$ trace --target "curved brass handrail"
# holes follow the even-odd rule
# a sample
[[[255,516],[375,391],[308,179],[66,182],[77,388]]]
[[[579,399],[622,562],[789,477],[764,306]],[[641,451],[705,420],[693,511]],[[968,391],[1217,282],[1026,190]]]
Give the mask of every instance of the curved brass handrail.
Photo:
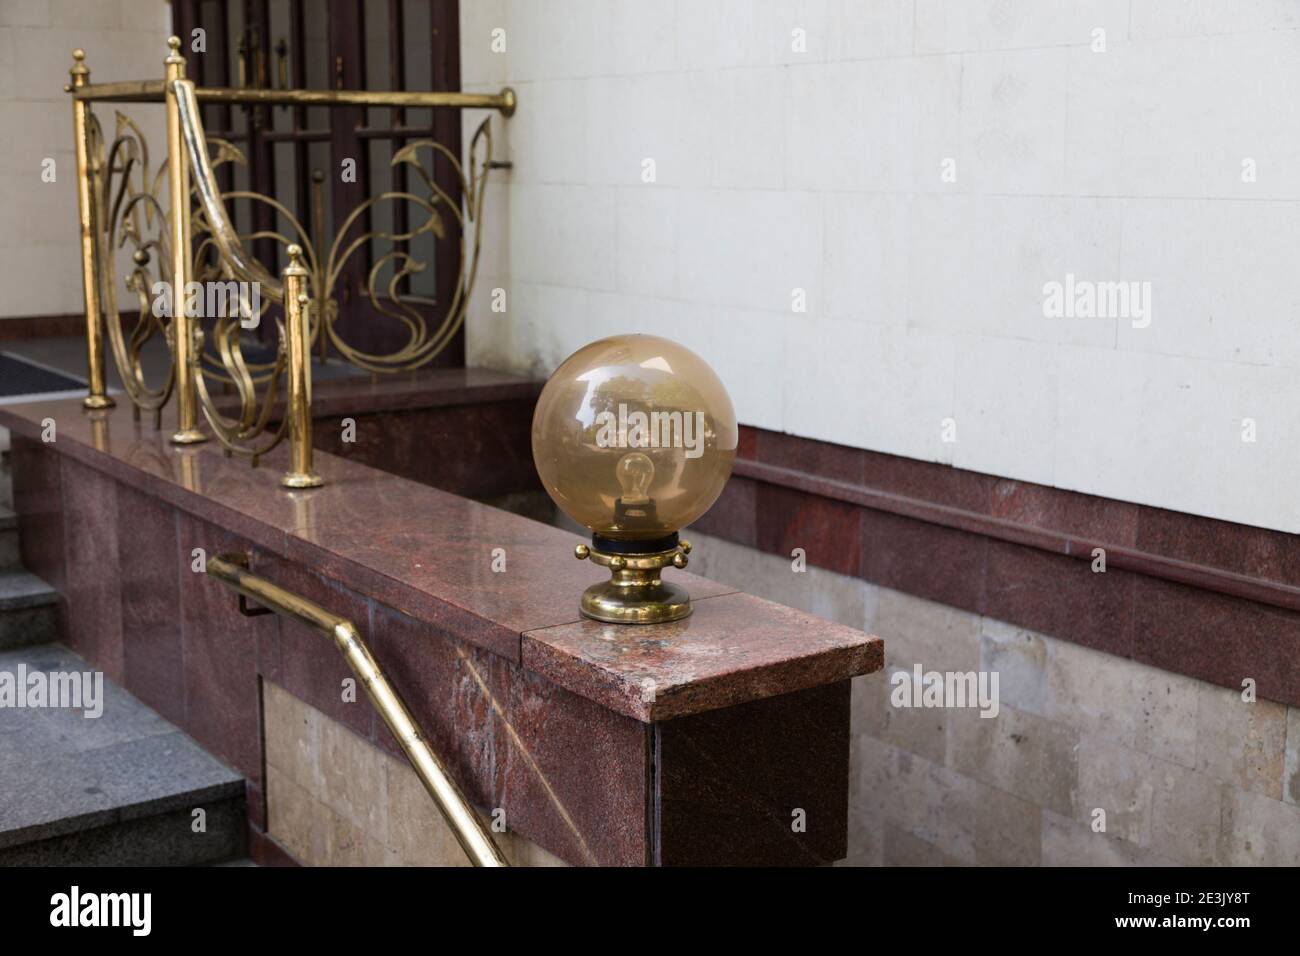
[[[423,784],[474,866],[501,867],[509,865],[480,819],[421,734],[412,716],[353,624],[310,601],[250,572],[247,568],[247,555],[225,554],[207,560],[206,572],[238,593],[332,638],[354,672],[361,680],[370,699],[401,746]]]
[[[189,157],[194,179],[194,187],[212,237],[223,261],[237,280],[260,283],[263,294],[275,302],[283,302],[283,284],[254,258],[246,254],[235,229],[227,214],[212,166],[195,96],[195,84],[189,80],[174,80],[170,86],[176,99],[186,151]]]

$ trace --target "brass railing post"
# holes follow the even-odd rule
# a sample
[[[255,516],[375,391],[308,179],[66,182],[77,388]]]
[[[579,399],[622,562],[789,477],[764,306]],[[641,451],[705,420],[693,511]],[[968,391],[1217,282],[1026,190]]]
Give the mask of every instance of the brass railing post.
[[[311,375],[306,283],[308,272],[302,263],[300,246],[288,245],[289,262],[283,271],[283,302],[288,348],[288,387],[285,413],[288,417],[291,455],[291,470],[285,474],[281,482],[285,487],[302,489],[320,486],[324,481],[312,470],[312,424],[310,404]]]
[[[193,317],[189,315],[187,289],[191,274],[190,209],[190,188],[189,171],[176,96],[172,83],[185,78],[185,59],[180,53],[181,40],[172,36],[168,41],[170,52],[165,61],[165,90],[172,269],[172,331],[177,403],[177,430],[170,440],[177,444],[190,444],[205,441],[206,437],[198,428],[198,403],[195,380],[199,367],[194,354],[195,341]]]
[[[82,260],[83,293],[85,306],[88,373],[88,394],[82,404],[89,409],[111,408],[116,403],[106,395],[103,337],[104,329],[101,310],[97,252],[97,223],[95,214],[88,125],[89,104],[73,96],[74,145],[76,165]],[[73,52],[74,65],[70,70],[69,93],[88,85],[90,70],[85,64],[85,51],[76,48]]]

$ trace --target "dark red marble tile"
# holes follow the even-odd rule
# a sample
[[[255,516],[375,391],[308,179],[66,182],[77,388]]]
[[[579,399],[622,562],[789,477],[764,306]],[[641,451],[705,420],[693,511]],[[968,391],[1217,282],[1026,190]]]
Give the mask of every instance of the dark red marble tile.
[[[117,555],[121,592],[121,622],[126,689],[177,725],[185,726],[184,668],[179,597],[181,575],[190,573],[188,562],[177,538],[177,516],[175,510],[125,485],[117,484]]]
[[[313,416],[320,417],[364,414],[373,412],[484,404],[519,402],[532,406],[545,382],[483,368],[438,368],[397,375],[322,380],[314,383],[312,398]]]
[[[863,464],[863,483],[866,487],[896,495],[940,503],[946,506],[981,514],[989,514],[993,490],[999,478],[932,462],[927,462],[875,452],[866,452]]]
[[[531,423],[533,400],[487,404],[479,403],[361,414],[347,413],[355,424],[355,441],[343,442],[342,416],[317,421],[313,436],[317,449],[462,496],[483,498],[540,488],[531,456]]]
[[[1100,543],[1112,546],[1132,547],[1137,540],[1139,505],[1057,489],[1041,485],[1011,480],[1001,480],[993,488],[991,515],[1032,529],[1054,531],[1078,541]]]
[[[123,636],[124,584],[139,587],[134,568],[124,566],[124,560],[139,560],[136,539],[125,548],[119,547],[118,484],[102,473],[65,457],[62,463],[65,510],[66,581],[63,590],[67,603],[69,645],[113,680],[122,684],[126,679]],[[132,590],[127,596],[134,612],[142,596]],[[133,516],[127,515],[128,529]],[[133,615],[130,623],[139,623]]]
[[[264,829],[266,825],[266,799],[262,787],[250,781],[246,781],[246,810],[250,827],[260,830]]]
[[[878,511],[863,509],[861,515],[861,577],[881,585],[977,613],[984,607],[987,554],[991,542],[983,536],[952,528]]]
[[[655,724],[653,756],[656,785],[654,863],[665,866],[736,865],[821,865],[845,857],[847,841],[850,681],[846,681]],[[795,827],[798,811],[802,811],[803,832]]]
[[[858,506],[763,482],[758,486],[756,498],[757,530],[757,547],[766,552],[790,556],[795,548],[803,549],[808,564],[848,575],[858,575],[861,570],[862,549],[860,544],[861,510]]]
[[[767,430],[756,430],[753,457],[764,464],[806,473],[823,479],[855,485],[862,484],[867,452],[859,449]]]
[[[692,616],[674,623],[634,626],[609,625],[589,620],[524,634],[523,666],[610,708],[644,721],[663,720],[683,714],[731,706],[770,694],[841,681],[883,667],[883,641],[860,632],[751,595],[737,593],[697,601]]]
[[[762,430],[746,425],[739,425],[738,430],[738,436],[737,459],[754,459],[756,452],[758,436]]]
[[[17,316],[5,319],[0,329],[0,342],[28,341],[34,339],[63,338],[83,338],[85,334],[85,314],[69,313],[32,316]],[[123,311],[121,315],[123,330],[129,333],[135,325],[135,315]]]
[[[570,862],[607,866],[640,866],[649,860],[647,813],[648,787],[646,776],[648,727],[560,688],[541,677],[503,662],[515,677],[510,684],[508,735],[511,743],[498,762],[497,800],[521,833]]]
[[[64,399],[0,407],[0,423],[18,435],[39,442],[42,420],[51,419],[56,423],[57,441],[50,446],[62,456],[70,457],[96,468],[123,482],[142,489],[161,478],[180,484],[185,477],[174,449],[166,443],[170,413],[164,412],[163,430],[155,430],[151,424],[134,421],[129,408],[121,406],[109,410],[90,412],[81,407],[80,399]]]
[[[1219,569],[1257,579],[1300,585],[1300,551],[1294,535],[1160,509],[1146,507],[1141,509],[1136,543],[1139,550],[1185,562]]]
[[[18,514],[21,556],[24,566],[61,593],[58,605],[59,632],[65,641],[69,641],[66,594],[65,538],[62,492],[62,455],[38,441],[13,434],[9,451],[14,511]]]
[[[683,532],[683,536],[689,538],[689,532],[694,530],[749,547],[757,546],[757,510],[758,484],[750,479],[733,475],[712,507]]]
[[[1300,613],[1289,611],[1152,578],[1136,576],[1133,633],[1130,656],[1146,663],[1241,691],[1244,678],[1255,680],[1258,697],[1300,707]]]
[[[374,739],[373,709],[361,685],[330,637],[280,615],[265,618],[278,624],[277,637],[267,636],[263,643],[274,640],[275,650],[260,649],[259,657],[276,659],[278,666],[274,674],[265,674],[286,690],[367,739]],[[251,568],[252,572],[349,620],[365,638],[372,633],[369,599],[306,568],[262,552],[254,552]],[[221,594],[233,607],[236,597],[216,581],[209,581],[209,588],[221,588]],[[345,700],[345,681],[350,681],[348,694]]]
[[[644,862],[646,852],[645,817],[645,740],[643,726],[561,689],[490,652],[464,644],[406,616],[377,606],[370,645],[433,747],[443,758],[471,801],[486,809],[503,809],[508,827],[573,863],[620,865]],[[396,747],[384,731],[388,750]]]
[[[508,701],[508,676],[495,666],[496,654],[459,641],[429,625],[376,604],[372,630],[365,638],[435,752],[439,754],[470,800],[483,809],[495,807],[496,762],[503,747],[509,746],[501,723]],[[379,719],[375,738],[391,753],[401,754],[399,745]]]
[[[194,572],[187,562],[179,577],[179,607],[182,629],[185,696],[185,728],[195,739],[259,786],[262,779],[262,749],[258,670],[261,647],[277,635],[276,618],[270,615],[247,617],[239,613],[237,595],[206,574]],[[222,553],[248,551],[248,543],[226,531],[183,514],[179,516],[179,561],[191,562],[193,549],[201,548],[208,559]]]
[[[1091,562],[995,541],[989,543],[984,613],[991,617],[1121,656],[1132,656],[1135,583],[1139,576],[1113,567],[1103,573],[1093,572]]]

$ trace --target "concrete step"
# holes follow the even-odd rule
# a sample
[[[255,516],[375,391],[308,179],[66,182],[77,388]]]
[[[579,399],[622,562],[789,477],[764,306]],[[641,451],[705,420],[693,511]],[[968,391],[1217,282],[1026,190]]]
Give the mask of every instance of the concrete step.
[[[96,673],[84,660],[60,645],[49,644],[0,652],[0,865],[194,865],[246,858],[245,780],[171,724],[100,674],[101,690],[95,693],[93,676],[79,708],[14,706],[14,689],[20,677],[30,692],[33,673],[62,675]]]
[[[0,502],[0,572],[21,568],[21,558],[20,553],[18,523],[16,514]]]
[[[10,648],[52,642],[57,635],[56,607],[58,598],[57,592],[40,578],[23,569],[0,570],[0,650]]]

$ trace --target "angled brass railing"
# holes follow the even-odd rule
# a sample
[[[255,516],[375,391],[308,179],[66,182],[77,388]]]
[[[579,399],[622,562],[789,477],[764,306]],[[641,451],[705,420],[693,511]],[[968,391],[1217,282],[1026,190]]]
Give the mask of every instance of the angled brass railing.
[[[444,764],[428,745],[406,706],[390,683],[354,625],[346,619],[249,571],[245,554],[225,554],[209,558],[206,567],[207,573],[242,596],[253,600],[263,607],[293,619],[331,638],[363,685],[370,699],[403,750],[427,791],[472,863],[477,866],[502,867],[509,865],[481,820],[450,776]]]
[[[199,110],[203,103],[479,108],[511,115],[517,103],[512,89],[495,93],[203,88],[186,79],[179,38],[172,37],[162,79],[91,85],[84,52],[76,50],[67,91],[72,94],[87,327],[88,409],[112,406],[105,383],[104,338],[136,415],[150,411],[158,428],[162,410],[175,396],[177,427],[170,440],[181,445],[208,440],[200,418],[225,451],[258,460],[288,437],[294,463],[282,484],[299,489],[321,483],[310,468],[310,354],[318,343],[323,357],[328,343],[344,360],[374,374],[412,371],[431,363],[462,327],[477,274],[487,176],[494,164],[490,122],[483,121],[470,140],[466,163],[436,140],[413,140],[393,155],[391,163],[411,168],[424,191],[394,191],[371,197],[343,216],[328,249],[318,247],[319,229],[309,230],[276,198],[245,190],[221,193],[214,170],[224,163],[246,163],[243,154],[230,143],[205,136]],[[363,294],[378,321],[397,323],[406,340],[390,353],[372,354],[349,342],[340,327],[335,290],[351,257],[376,239],[393,244],[369,266]],[[453,219],[460,242],[456,285],[444,303],[402,291],[403,280],[427,267],[408,253],[405,244],[425,233],[444,239]],[[111,143],[91,110],[92,103],[162,103],[166,109],[167,156],[153,169],[140,127],[119,112]],[[248,361],[241,345],[241,328],[256,327],[273,303],[282,306],[273,358]],[[227,207],[233,199],[269,205],[289,229],[237,233]],[[369,214],[379,203],[401,203],[422,213],[404,233],[366,230]],[[216,287],[221,296],[209,330],[214,349],[205,352],[201,317],[191,314],[190,289],[196,284]],[[124,284],[138,306],[138,319],[129,334],[122,328],[115,251],[123,247],[133,252]],[[154,336],[165,338],[172,360],[161,382],[148,382],[140,355]],[[244,243],[270,239],[285,248],[289,264],[279,277],[247,252]],[[437,156],[448,162],[459,182],[465,206],[455,202],[430,171]],[[223,417],[209,390],[208,379],[237,396],[234,418]],[[275,430],[270,429],[281,376],[289,400]],[[157,288],[170,288],[170,309],[159,311]]]

